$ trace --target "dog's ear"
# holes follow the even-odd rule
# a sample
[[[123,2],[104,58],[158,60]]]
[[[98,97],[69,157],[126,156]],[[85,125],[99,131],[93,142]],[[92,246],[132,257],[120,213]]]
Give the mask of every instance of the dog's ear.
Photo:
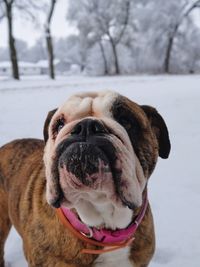
[[[55,110],[49,111],[44,124],[43,133],[45,143],[46,143],[49,137],[48,130],[50,122],[54,114],[57,110],[58,109],[53,109]]]
[[[159,156],[164,159],[168,158],[170,151],[171,147],[168,130],[164,120],[160,114],[158,113],[156,109],[150,106],[143,105],[141,107],[146,114],[151,124],[151,126],[157,138],[159,146]]]

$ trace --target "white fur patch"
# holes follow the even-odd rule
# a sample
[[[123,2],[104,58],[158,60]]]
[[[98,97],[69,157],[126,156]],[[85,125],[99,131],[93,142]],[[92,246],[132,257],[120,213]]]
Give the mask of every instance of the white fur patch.
[[[106,196],[105,198],[106,202],[102,203],[99,201],[91,201],[91,197],[88,197],[88,200],[84,199],[83,199],[78,203],[77,203],[75,207],[82,221],[86,224],[92,226],[102,226],[105,228],[113,229],[113,230],[126,227],[130,224],[133,214],[133,213],[129,208],[125,207],[117,207],[111,202],[109,200]],[[103,193],[96,193],[97,198]]]
[[[129,258],[129,252],[130,248],[128,246],[127,248],[123,248],[115,251],[102,254],[96,259],[93,265],[93,267],[134,267],[134,263],[131,263],[130,259]]]
[[[107,116],[109,117],[111,116],[110,112],[110,108],[115,99],[118,95],[117,93],[110,91],[104,91],[106,92],[92,93],[87,93],[77,94],[71,97],[60,107],[56,113],[61,114],[59,113],[63,113],[66,117],[66,121],[69,122],[86,117],[90,116],[99,117]]]

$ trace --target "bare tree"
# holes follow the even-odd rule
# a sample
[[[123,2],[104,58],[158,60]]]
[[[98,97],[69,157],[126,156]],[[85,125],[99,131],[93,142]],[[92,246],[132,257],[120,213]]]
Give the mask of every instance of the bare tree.
[[[117,52],[117,46],[120,42],[126,30],[129,20],[130,4],[130,0],[125,0],[123,4],[125,10],[124,15],[122,18],[122,22],[120,28],[115,21],[113,24],[109,29],[108,27],[107,33],[106,33],[108,37],[109,38],[113,53],[114,59],[115,68],[116,74],[120,74],[120,70],[118,57]],[[112,35],[112,28],[114,27],[119,27],[117,33],[117,34]],[[116,23],[116,26],[115,24]]]
[[[100,39],[99,44],[99,45],[101,52],[104,64],[104,74],[107,75],[109,74],[108,65],[106,56],[104,48],[104,45],[102,41]]]
[[[121,9],[121,15],[120,18],[117,15],[114,19],[112,16],[112,11],[109,15],[105,16],[104,15],[104,14],[97,11],[97,16],[97,20],[101,29],[104,29],[100,41],[100,45],[102,50],[102,55],[104,59],[104,64],[107,65],[105,60],[106,60],[105,54],[102,46],[101,43],[103,40],[108,40],[110,43],[112,49],[114,61],[115,71],[116,74],[120,74],[120,69],[117,48],[118,45],[122,39],[126,30],[127,26],[129,22],[130,2],[130,0],[126,0],[126,1],[119,2],[119,7],[117,8]],[[99,16],[103,17],[102,18],[98,17]],[[122,12],[123,9],[124,12]]]
[[[36,20],[36,16],[34,14],[36,9],[38,10],[43,8],[44,6],[43,1],[39,1],[41,2],[36,4],[36,1],[32,0],[0,0],[0,17],[6,16],[5,17],[7,18],[8,26],[8,36],[9,48],[10,58],[12,66],[12,72],[13,78],[19,80],[19,75],[18,60],[16,47],[15,43],[15,39],[13,33],[13,18],[14,20],[13,14],[13,10],[17,10],[20,15],[25,14],[27,17],[33,19],[31,20]]]
[[[50,26],[52,20],[53,14],[55,8],[56,0],[51,0],[46,22],[45,26],[45,30],[46,42],[48,55],[49,69],[49,74],[51,79],[55,79],[54,62],[53,63],[54,59],[53,45]]]
[[[1,7],[4,3],[5,13],[7,18],[8,26],[8,35],[9,47],[10,57],[12,65],[12,70],[13,78],[19,80],[19,71],[18,67],[17,54],[15,46],[15,39],[13,35],[13,8],[14,0],[1,0],[1,3],[0,1]],[[1,8],[3,8],[2,6]]]
[[[164,70],[167,74],[168,73],[170,72],[170,63],[173,46],[175,38],[180,27],[184,19],[188,17],[191,12],[196,8],[199,8],[200,6],[200,0],[196,1],[190,5],[185,5],[183,8],[183,10],[179,18],[176,22],[172,28],[171,32],[169,33],[169,37],[166,49],[166,52],[164,62]]]

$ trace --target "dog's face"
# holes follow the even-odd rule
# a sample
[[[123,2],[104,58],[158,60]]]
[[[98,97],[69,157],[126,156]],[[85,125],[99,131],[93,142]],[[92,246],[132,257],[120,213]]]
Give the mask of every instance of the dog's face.
[[[154,108],[147,106],[140,106],[126,98],[114,92],[106,91],[108,92],[78,94],[71,97],[58,109],[50,112],[46,120],[44,130],[44,135],[46,144],[44,156],[44,160],[46,169],[47,189],[47,202],[55,207],[62,205],[67,207],[76,209],[81,219],[87,224],[93,226],[105,226],[111,228],[121,228],[125,227],[130,223],[134,210],[142,204],[142,194],[148,179],[154,168],[159,154],[162,158],[167,158],[170,150],[170,145],[167,128],[162,118]]]

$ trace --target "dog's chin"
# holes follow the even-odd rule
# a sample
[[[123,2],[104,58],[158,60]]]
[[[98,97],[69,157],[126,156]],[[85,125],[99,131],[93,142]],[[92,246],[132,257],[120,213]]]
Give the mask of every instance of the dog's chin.
[[[61,204],[69,208],[77,207],[75,206],[83,201],[89,201],[92,203],[97,203],[100,205],[104,205],[106,202],[115,201],[117,202],[117,197],[113,179],[113,176],[111,171],[109,165],[105,165],[104,161],[99,160],[99,165],[97,171],[91,174],[87,174],[84,178],[77,177],[74,173],[70,171],[65,167],[59,170],[59,181],[61,190],[63,196]]]

